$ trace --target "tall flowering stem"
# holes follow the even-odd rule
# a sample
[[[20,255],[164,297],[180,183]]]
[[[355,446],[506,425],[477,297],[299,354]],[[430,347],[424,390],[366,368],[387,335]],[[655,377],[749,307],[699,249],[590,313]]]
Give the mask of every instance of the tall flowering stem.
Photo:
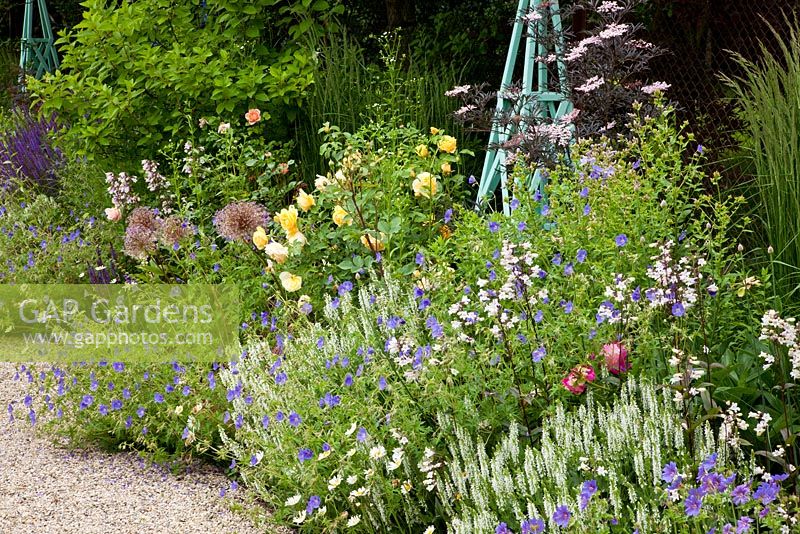
[[[522,384],[516,370],[513,359],[513,352],[509,343],[507,333],[502,323],[498,318],[497,323],[500,329],[505,351],[506,364],[510,367],[517,390],[518,394],[518,400],[523,419],[530,442],[533,446],[533,438],[531,426],[527,415],[522,388]]]

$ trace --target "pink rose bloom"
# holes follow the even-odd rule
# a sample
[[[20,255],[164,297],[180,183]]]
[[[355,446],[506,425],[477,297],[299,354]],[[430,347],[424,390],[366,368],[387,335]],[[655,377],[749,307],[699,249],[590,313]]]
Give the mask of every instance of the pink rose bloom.
[[[586,387],[585,382],[580,375],[573,370],[562,380],[562,383],[567,390],[576,395],[580,395],[585,391]]]
[[[629,370],[631,368],[627,358],[628,354],[627,349],[619,342],[613,342],[608,344],[603,345],[602,350],[605,359],[605,363],[607,368],[611,374],[618,375]]]
[[[593,382],[596,378],[595,372],[592,366],[588,364],[580,364],[571,369],[568,375],[562,381],[562,385],[569,391],[574,394],[579,395],[585,391],[586,387],[586,382]]]
[[[106,216],[108,220],[114,222],[118,222],[122,218],[121,210],[115,207],[110,208],[106,208],[104,211]]]
[[[596,376],[595,372],[592,366],[588,364],[581,364],[573,369],[573,372],[578,372],[584,381],[592,382],[595,380]]]

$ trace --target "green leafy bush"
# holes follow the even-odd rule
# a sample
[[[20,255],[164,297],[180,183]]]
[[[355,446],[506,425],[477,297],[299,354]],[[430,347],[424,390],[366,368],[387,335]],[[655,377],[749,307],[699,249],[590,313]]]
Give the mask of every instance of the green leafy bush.
[[[176,3],[165,0],[151,0],[121,3],[86,0],[84,19],[58,41],[63,58],[60,72],[41,81],[29,80],[29,87],[34,99],[41,102],[46,113],[56,112],[69,125],[68,136],[78,154],[93,158],[107,157],[128,162],[139,159],[141,151],[151,151],[177,134],[185,115],[241,115],[250,107],[260,106],[272,114],[281,114],[297,106],[312,80],[313,64],[310,50],[299,45],[304,35],[342,9],[324,0],[304,1],[263,0],[225,0],[206,3],[198,1]]]

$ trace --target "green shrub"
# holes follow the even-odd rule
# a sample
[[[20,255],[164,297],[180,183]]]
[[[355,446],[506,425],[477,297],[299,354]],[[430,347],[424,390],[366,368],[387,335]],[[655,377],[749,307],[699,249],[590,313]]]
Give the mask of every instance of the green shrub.
[[[141,159],[141,152],[153,151],[179,132],[183,116],[240,116],[250,107],[261,107],[271,114],[282,114],[299,103],[312,80],[313,70],[311,51],[298,45],[313,28],[341,10],[327,1],[227,0],[206,3],[198,1],[176,3],[165,0],[150,0],[117,4],[98,0],[86,0],[84,19],[58,41],[63,58],[59,72],[40,81],[29,80],[29,88],[35,100],[42,102],[45,113],[55,112],[70,126],[67,135],[77,153],[92,158],[111,157],[128,163]]]

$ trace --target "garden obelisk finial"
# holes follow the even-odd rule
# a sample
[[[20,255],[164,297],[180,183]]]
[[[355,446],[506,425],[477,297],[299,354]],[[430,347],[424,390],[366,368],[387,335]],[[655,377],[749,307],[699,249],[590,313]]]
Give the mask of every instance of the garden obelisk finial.
[[[498,94],[496,111],[481,179],[477,200],[479,204],[494,193],[498,185],[501,185],[504,213],[509,214],[509,194],[505,143],[516,134],[523,133],[531,124],[523,120],[500,126],[499,117],[511,111],[520,116],[541,119],[556,119],[569,113],[572,109],[568,91],[560,10],[558,0],[519,0],[518,7],[500,89]],[[514,109],[510,100],[504,96],[504,91],[511,86],[524,31],[526,24],[524,66],[521,94]],[[542,177],[538,170],[531,179],[530,188],[541,188]],[[551,70],[557,79],[550,82]],[[551,62],[546,56],[554,56],[555,60]]]
[[[54,38],[49,18],[45,0],[37,0],[42,37],[33,37],[34,0],[26,0],[24,16],[23,30],[20,49],[20,69],[25,73],[31,73],[37,78],[41,78],[45,72],[55,72],[59,65],[58,56],[54,44]]]

